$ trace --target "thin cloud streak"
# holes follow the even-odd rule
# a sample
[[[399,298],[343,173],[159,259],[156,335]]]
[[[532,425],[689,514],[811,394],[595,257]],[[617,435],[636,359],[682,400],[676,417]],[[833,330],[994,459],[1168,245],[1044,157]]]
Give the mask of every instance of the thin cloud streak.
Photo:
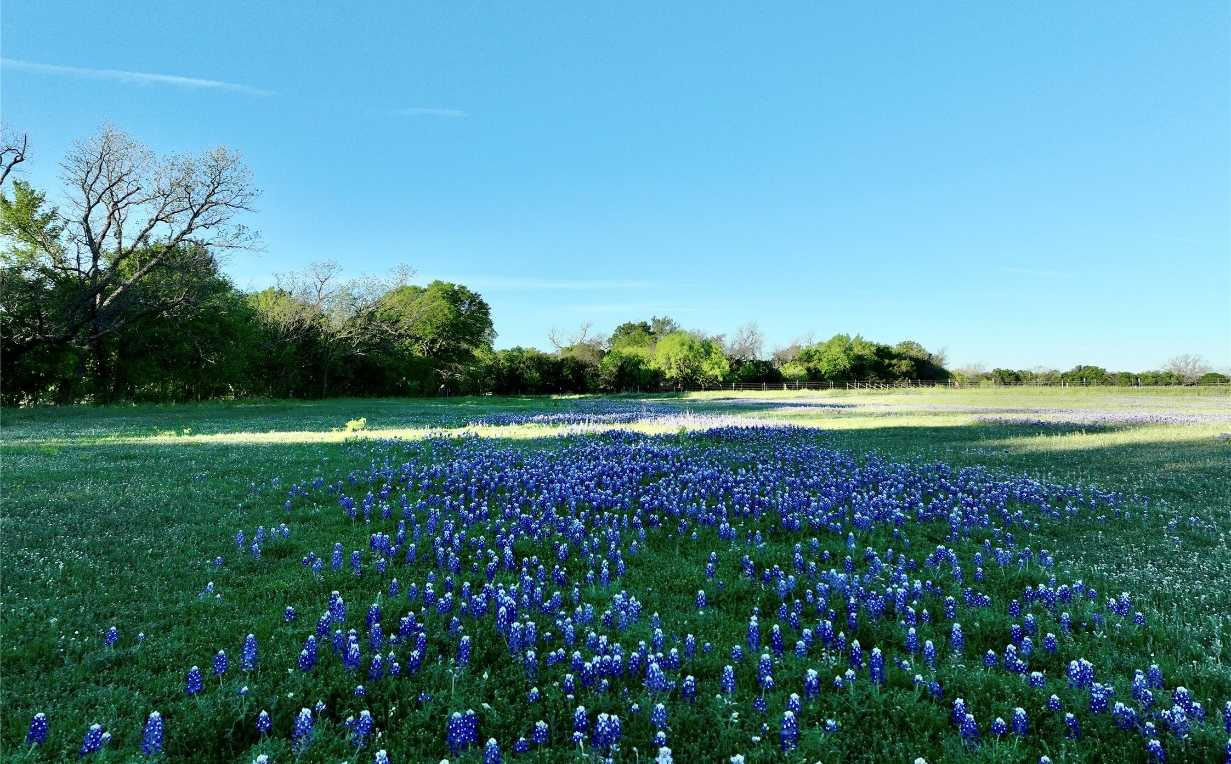
[[[649,303],[618,303],[614,304],[577,304],[560,306],[562,310],[585,313],[618,313],[630,316],[645,315],[667,315],[699,312],[699,308],[684,306],[667,306]]]
[[[0,58],[0,63],[6,68],[34,73],[83,78],[108,80],[130,84],[149,85],[166,85],[180,88],[218,90],[238,93],[253,96],[271,96],[274,92],[241,84],[209,79],[163,74],[100,68],[89,68],[49,64],[9,58]]]
[[[463,118],[469,116],[468,112],[462,110],[450,108],[426,107],[408,107],[395,110],[395,113],[402,116],[423,116],[447,118]]]
[[[1003,272],[1019,275],[1049,278],[1065,277],[1067,274],[1061,271],[1046,269],[1038,269],[1009,266],[1001,266],[1000,269]]]

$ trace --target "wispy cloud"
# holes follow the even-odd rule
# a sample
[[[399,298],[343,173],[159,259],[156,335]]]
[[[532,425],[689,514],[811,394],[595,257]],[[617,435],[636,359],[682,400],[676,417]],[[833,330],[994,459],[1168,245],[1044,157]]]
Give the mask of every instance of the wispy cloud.
[[[1000,266],[999,271],[1006,273],[1043,278],[1057,278],[1067,276],[1066,272],[1050,269],[1045,269],[1027,268],[1011,266]]]
[[[462,110],[450,108],[426,107],[407,107],[394,110],[394,113],[403,116],[422,116],[446,118],[463,118],[469,116],[467,112]]]
[[[0,58],[0,64],[9,69],[50,75],[107,80],[130,84],[147,85],[164,85],[192,89],[220,90],[254,96],[268,96],[274,93],[270,91],[241,84],[216,80],[175,75],[100,68],[89,68],[58,65],[7,58]]]
[[[608,304],[573,304],[559,306],[562,311],[585,313],[614,313],[628,315],[673,315],[699,312],[699,308],[687,306],[674,306],[651,303],[610,303]]]

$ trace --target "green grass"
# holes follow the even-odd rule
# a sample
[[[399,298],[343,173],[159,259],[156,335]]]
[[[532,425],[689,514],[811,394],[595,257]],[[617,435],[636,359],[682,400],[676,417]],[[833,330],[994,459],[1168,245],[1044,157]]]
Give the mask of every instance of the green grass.
[[[209,657],[222,645],[237,664],[240,641],[255,619],[275,642],[306,631],[319,609],[320,593],[307,584],[298,564],[210,571],[208,558],[231,553],[234,529],[278,525],[287,483],[321,475],[332,480],[367,462],[365,439],[423,437],[493,411],[537,411],[565,405],[556,398],[460,398],[443,400],[346,400],[11,410],[2,411],[3,493],[0,518],[0,709],[0,753],[23,759],[25,727],[34,711],[47,711],[53,729],[46,759],[73,756],[88,723],[103,722],[115,737],[112,760],[124,760],[137,748],[142,720],[155,707],[168,717],[168,746],[197,759],[251,761],[247,728],[259,707],[271,707],[285,739],[291,712],[317,699],[318,690],[271,667],[249,680],[262,699],[239,697],[237,679],[195,701],[183,698],[183,671],[196,663],[208,673]],[[1231,698],[1231,442],[1219,438],[1231,422],[1144,426],[1022,425],[979,420],[983,408],[1048,408],[1231,413],[1227,392],[1042,389],[692,395],[680,402],[694,409],[821,428],[824,443],[859,454],[877,452],[895,461],[941,461],[957,466],[979,465],[1064,483],[1087,483],[1148,498],[1150,511],[1134,520],[1042,526],[1028,542],[1055,552],[1061,579],[1086,578],[1107,593],[1128,590],[1151,618],[1141,637],[1104,636],[1103,661],[1124,672],[1157,660],[1173,681]],[[840,736],[804,735],[810,760],[901,760],[914,750],[945,759],[1020,761],[1023,753],[1002,745],[963,750],[937,706],[904,712],[889,695],[855,699],[864,722],[844,721]],[[630,571],[629,588],[658,585],[648,609],[687,606],[694,587],[664,582],[694,580],[704,559],[699,550],[664,540],[652,548],[655,571]],[[422,740],[385,741],[398,762],[443,754],[442,709],[417,711],[409,689],[399,704],[405,732]],[[283,546],[271,544],[265,556],[294,558],[326,547],[337,534],[329,507],[293,523],[295,536]],[[478,435],[510,437],[525,450],[559,447],[543,427],[471,428]],[[747,724],[713,713],[678,725],[708,725],[725,746],[747,738]],[[500,684],[453,688],[476,702],[519,703]],[[1065,744],[1051,754],[1055,760],[1110,760],[1096,749]],[[845,402],[854,408],[807,410],[763,402]],[[1172,750],[1174,761],[1212,750],[1218,738],[1202,731],[1204,747]],[[305,622],[285,627],[278,618],[282,603],[296,603]],[[102,633],[113,623],[125,632],[117,651],[102,648]],[[304,760],[340,760],[347,750],[321,745]],[[221,599],[197,597],[206,582],[218,578]],[[182,748],[184,741],[218,741],[207,750]],[[276,744],[259,748],[287,761],[291,754]],[[1118,700],[1128,693],[1123,673],[1116,677]],[[360,417],[367,425],[347,432],[347,423]],[[714,644],[737,643],[742,622],[734,634]],[[422,680],[450,686],[439,674]]]

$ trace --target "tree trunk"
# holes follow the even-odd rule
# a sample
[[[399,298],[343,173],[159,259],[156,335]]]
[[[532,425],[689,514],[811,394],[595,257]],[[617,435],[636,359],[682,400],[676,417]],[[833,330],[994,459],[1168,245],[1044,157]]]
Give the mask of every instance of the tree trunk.
[[[96,403],[110,403],[112,396],[113,374],[103,338],[96,336],[90,340],[89,347],[94,363],[94,377],[93,384]]]

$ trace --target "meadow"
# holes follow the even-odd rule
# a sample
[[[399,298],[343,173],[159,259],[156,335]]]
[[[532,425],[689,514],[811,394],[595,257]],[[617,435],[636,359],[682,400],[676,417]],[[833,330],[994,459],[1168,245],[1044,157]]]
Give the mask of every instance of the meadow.
[[[0,411],[3,482],[0,519],[0,751],[8,760],[141,759],[220,761],[916,761],[1223,761],[1231,752],[1231,394],[1221,389],[1004,389],[730,393],[632,397],[383,399],[15,409]]]

